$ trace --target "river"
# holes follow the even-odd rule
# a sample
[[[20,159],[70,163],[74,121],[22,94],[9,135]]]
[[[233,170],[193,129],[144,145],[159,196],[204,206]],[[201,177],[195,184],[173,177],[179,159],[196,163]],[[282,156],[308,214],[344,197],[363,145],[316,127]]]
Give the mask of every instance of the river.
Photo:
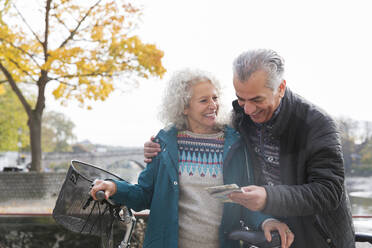
[[[347,188],[350,198],[352,208],[352,212],[354,216],[367,216],[372,217],[372,177],[346,177],[346,182]],[[372,218],[354,218],[354,222],[356,231],[363,232],[367,232],[372,233]]]
[[[48,247],[59,248],[90,247],[94,248],[99,247],[99,241],[91,237],[86,237],[82,238],[70,232],[67,232],[60,227],[57,227],[50,216],[40,217],[32,217],[14,216],[0,217],[0,248],[16,248],[14,247],[31,248]],[[372,216],[372,177],[347,177],[346,182],[347,190],[349,194],[352,207],[352,212],[354,216]],[[372,218],[354,218],[355,227],[357,232],[361,232],[372,233]],[[362,243],[357,245],[358,248],[372,247],[372,245]],[[24,205],[31,207],[29,203]],[[122,238],[121,234],[118,235]]]

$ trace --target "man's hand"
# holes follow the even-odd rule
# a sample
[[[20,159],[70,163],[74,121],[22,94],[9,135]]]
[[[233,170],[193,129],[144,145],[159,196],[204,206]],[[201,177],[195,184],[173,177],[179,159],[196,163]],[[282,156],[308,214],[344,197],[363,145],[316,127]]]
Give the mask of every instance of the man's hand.
[[[145,163],[149,163],[151,162],[153,157],[154,157],[161,151],[160,146],[159,144],[154,142],[155,137],[153,135],[150,139],[150,141],[145,142],[144,145],[144,161]]]
[[[281,248],[288,248],[293,243],[294,239],[294,235],[286,224],[277,220],[273,219],[270,219],[264,223],[262,228],[264,232],[266,238],[270,243],[271,241],[271,233],[269,232],[276,230],[278,231],[281,238]]]
[[[238,192],[234,192],[230,194],[229,193],[229,198],[234,202],[239,204],[253,211],[258,211],[262,210],[265,206],[267,197],[267,194],[265,188],[258,186],[252,186],[254,185],[250,186],[242,187],[242,193]]]

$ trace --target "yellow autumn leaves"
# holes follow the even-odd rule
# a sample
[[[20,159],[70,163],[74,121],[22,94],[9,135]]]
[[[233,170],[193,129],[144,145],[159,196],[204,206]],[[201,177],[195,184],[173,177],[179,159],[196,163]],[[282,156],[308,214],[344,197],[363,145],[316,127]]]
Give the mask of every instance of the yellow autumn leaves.
[[[38,31],[40,27],[34,28],[25,24],[21,25],[11,21],[11,15],[1,20],[5,25],[0,25],[0,62],[9,72],[17,83],[24,82],[37,84],[42,74],[47,74],[47,80],[58,82],[58,86],[53,91],[54,97],[65,102],[70,99],[76,99],[83,105],[87,99],[92,100],[105,100],[114,89],[128,82],[117,79],[123,75],[128,75],[146,78],[153,76],[162,76],[166,71],[161,62],[164,53],[153,44],[147,44],[142,42],[139,37],[131,34],[138,22],[142,11],[125,1],[104,0],[100,1],[89,1],[82,4],[73,0],[51,0],[49,9],[44,11],[48,20],[49,29]],[[49,39],[48,43],[44,42],[45,37]],[[0,94],[3,89],[0,85]]]
[[[5,93],[5,89],[3,85],[0,84],[0,95],[4,94]]]

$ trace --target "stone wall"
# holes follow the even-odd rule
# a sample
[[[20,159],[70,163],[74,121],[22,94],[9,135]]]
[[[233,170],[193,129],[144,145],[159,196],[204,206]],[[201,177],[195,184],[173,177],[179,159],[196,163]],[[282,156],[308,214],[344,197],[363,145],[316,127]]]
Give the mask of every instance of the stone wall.
[[[67,171],[61,172],[0,172],[0,214],[13,213],[40,213],[47,214],[53,211],[56,201],[63,183],[66,177]],[[138,175],[143,168],[143,166],[132,161],[127,161],[127,162],[111,164],[109,168],[104,168],[131,183],[136,183]]]
[[[66,177],[66,173],[57,173],[17,172],[0,172],[0,214],[15,213],[37,213],[48,214],[52,213],[57,198],[61,187]]]
[[[58,196],[59,191],[61,187],[66,176],[66,173],[45,173],[29,172],[25,173],[15,172],[2,172],[0,175],[0,199],[4,200],[19,199],[43,199]]]

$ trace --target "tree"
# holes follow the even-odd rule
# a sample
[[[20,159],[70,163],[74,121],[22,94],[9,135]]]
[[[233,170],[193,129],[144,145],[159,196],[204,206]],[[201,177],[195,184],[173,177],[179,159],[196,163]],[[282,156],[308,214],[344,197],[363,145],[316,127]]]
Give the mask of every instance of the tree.
[[[51,112],[47,112],[43,115],[42,128],[42,150],[45,152],[67,152],[72,151],[71,142],[77,137],[73,133],[74,123],[69,119],[62,113],[60,113],[53,111],[49,111]]]
[[[133,32],[138,22],[141,10],[122,0],[100,0],[90,1],[56,0],[32,1],[33,5],[38,5],[41,14],[37,16],[32,15],[32,22],[20,7],[23,1],[11,0],[0,0],[0,69],[6,81],[17,96],[27,114],[30,133],[31,156],[32,156],[31,170],[41,171],[41,130],[42,116],[45,106],[46,86],[52,82],[58,84],[52,94],[64,104],[70,99],[76,99],[83,105],[89,100],[99,100],[104,101],[117,86],[114,87],[114,81],[121,81],[122,85],[128,84],[138,77],[147,78],[151,76],[162,76],[165,70],[161,62],[164,53],[151,44],[144,44]],[[36,104],[30,104],[26,99],[25,90],[19,84],[35,86],[36,98]]]
[[[355,153],[355,142],[357,138],[358,122],[349,118],[338,118],[337,120],[339,124],[341,132],[342,149],[343,151],[344,163],[346,172],[350,172],[352,168],[353,160],[353,156]]]
[[[361,163],[365,165],[370,165],[368,166],[372,167],[372,139],[368,139],[370,140],[366,143],[365,144],[361,150]]]
[[[28,135],[29,137],[28,129],[26,124],[27,120],[27,116],[22,107],[16,96],[13,92],[6,88],[10,87],[5,86],[3,92],[0,92],[0,151],[15,151],[20,148],[23,149],[27,148],[29,145]],[[17,146],[21,145],[21,147]]]
[[[345,117],[337,119],[340,126],[341,134],[341,138],[343,151],[344,161],[346,172],[351,172],[352,167],[359,166],[362,164],[371,164],[372,158],[371,146],[372,142],[372,122],[364,121],[357,121],[350,118],[343,118]]]
[[[361,164],[368,165],[372,166],[372,122],[367,121],[363,121],[361,126],[363,131],[361,138],[361,143],[356,146],[356,150],[359,154],[361,159],[360,160]]]

